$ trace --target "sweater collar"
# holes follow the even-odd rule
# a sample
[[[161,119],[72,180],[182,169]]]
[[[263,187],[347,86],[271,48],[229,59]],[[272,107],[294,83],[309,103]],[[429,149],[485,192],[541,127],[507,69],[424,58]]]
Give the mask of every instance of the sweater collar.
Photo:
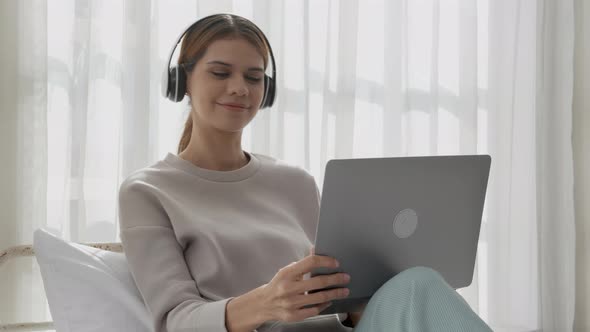
[[[178,155],[168,152],[164,160],[168,164],[176,168],[205,179],[216,182],[236,182],[244,180],[254,175],[260,167],[260,161],[254,154],[243,151],[249,156],[249,162],[244,166],[238,169],[229,171],[219,171],[202,168],[197,166],[191,162],[181,158]]]

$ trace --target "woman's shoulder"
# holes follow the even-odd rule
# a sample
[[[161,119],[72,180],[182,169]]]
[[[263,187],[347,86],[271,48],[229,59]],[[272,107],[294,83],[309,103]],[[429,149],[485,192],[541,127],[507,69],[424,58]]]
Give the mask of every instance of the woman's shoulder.
[[[174,173],[174,169],[169,166],[163,160],[159,160],[149,165],[131,172],[122,182],[120,186],[120,190],[133,187],[136,188],[145,187],[143,188],[158,187],[163,182],[170,178],[171,173]]]

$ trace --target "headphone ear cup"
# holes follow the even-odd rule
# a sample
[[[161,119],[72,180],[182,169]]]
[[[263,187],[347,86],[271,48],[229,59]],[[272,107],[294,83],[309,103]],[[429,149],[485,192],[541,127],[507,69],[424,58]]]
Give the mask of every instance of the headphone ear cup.
[[[275,97],[275,86],[274,79],[265,74],[264,78],[265,90],[265,94],[264,94],[262,103],[260,108],[263,108],[270,107],[273,105]]]
[[[172,101],[179,102],[183,99],[186,92],[186,74],[183,68],[179,68],[178,66],[175,66],[170,69],[168,89],[168,98]]]
[[[187,77],[186,72],[183,67],[178,70],[178,76],[177,74],[178,80],[177,82],[178,88],[176,101],[179,102],[182,100],[187,92],[186,88],[187,86]]]

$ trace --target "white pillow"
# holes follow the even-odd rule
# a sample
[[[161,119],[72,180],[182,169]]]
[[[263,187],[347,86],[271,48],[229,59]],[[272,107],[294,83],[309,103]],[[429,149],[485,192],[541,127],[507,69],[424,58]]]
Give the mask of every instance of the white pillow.
[[[124,253],[116,253],[62,240],[43,229],[37,229],[34,233],[34,246],[36,258],[39,264],[49,306],[56,330],[60,332],[92,332],[97,331],[126,332],[153,332],[151,318],[132,277]]]

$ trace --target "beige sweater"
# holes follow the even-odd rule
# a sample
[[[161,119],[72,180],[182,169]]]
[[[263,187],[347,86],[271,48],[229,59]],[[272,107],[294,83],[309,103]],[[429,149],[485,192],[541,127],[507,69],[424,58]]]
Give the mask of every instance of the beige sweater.
[[[313,177],[305,170],[266,156],[249,153],[250,161],[246,166],[234,171],[214,171],[201,168],[169,152],[164,159],[131,174],[121,185],[119,193],[119,215],[121,238],[132,275],[152,317],[156,331],[183,332],[225,331],[225,311],[227,301],[269,282],[279,269],[308,255],[315,236],[319,214],[319,193]],[[307,322],[298,323],[266,322],[257,331],[324,331],[350,330],[340,324],[337,315],[316,316]]]

